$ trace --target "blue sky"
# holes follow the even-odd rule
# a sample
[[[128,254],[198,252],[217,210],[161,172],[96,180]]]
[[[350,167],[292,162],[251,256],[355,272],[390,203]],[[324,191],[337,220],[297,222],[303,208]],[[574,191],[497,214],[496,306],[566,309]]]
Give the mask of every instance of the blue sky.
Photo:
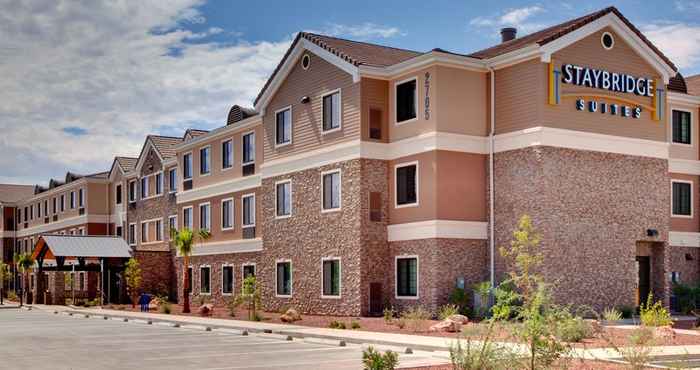
[[[0,92],[0,131],[0,182],[19,183],[47,183],[50,177],[62,177],[66,171],[88,173],[108,170],[115,155],[137,156],[146,135],[153,133],[179,136],[189,127],[210,129],[224,125],[231,104],[251,105],[254,98],[288,47],[296,32],[301,30],[422,51],[438,47],[457,52],[472,52],[498,43],[500,27],[516,26],[522,35],[611,5],[603,2],[460,1],[370,1],[336,2],[309,0],[301,2],[280,1],[182,0],[121,1],[95,0],[80,2],[69,0],[0,0]],[[700,1],[671,0],[663,2],[623,1],[614,4],[689,76],[700,72]]]

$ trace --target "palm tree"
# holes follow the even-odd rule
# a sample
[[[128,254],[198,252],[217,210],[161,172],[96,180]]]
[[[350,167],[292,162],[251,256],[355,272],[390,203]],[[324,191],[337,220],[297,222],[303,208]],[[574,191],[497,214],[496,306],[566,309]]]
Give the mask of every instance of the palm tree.
[[[197,234],[195,234],[188,228],[184,228],[180,231],[173,229],[171,231],[171,240],[175,245],[179,253],[183,258],[183,276],[184,280],[183,285],[183,313],[190,313],[189,290],[189,258],[192,252],[193,243],[198,240],[200,242],[209,238],[211,235],[209,231],[204,229],[199,230]]]
[[[29,282],[29,272],[31,268],[35,262],[31,255],[27,253],[21,254],[18,258],[17,264],[20,270],[24,274],[23,287],[23,293],[20,298],[20,306],[24,305],[23,304],[23,300],[22,296],[24,297],[24,301],[28,300],[27,299],[28,290]]]

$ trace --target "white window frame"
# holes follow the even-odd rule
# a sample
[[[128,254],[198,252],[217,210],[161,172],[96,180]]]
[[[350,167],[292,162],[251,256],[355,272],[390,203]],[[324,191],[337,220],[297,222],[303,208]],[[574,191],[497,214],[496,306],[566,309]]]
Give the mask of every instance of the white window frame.
[[[173,168],[168,169],[168,177],[169,187],[168,192],[171,193],[176,193],[177,191],[177,185],[178,181],[177,172],[177,167]],[[175,174],[175,178],[173,182],[170,181],[172,172],[176,173]],[[172,186],[170,185],[174,185],[174,189]]]
[[[183,182],[189,180],[191,180],[194,176],[194,171],[193,166],[194,162],[193,157],[193,153],[194,152],[190,151],[189,152],[183,153],[182,159],[182,163],[183,173],[182,178]],[[188,178],[187,175],[185,171],[185,164],[187,156],[189,156],[190,160],[189,168],[191,173],[190,174]]]
[[[230,263],[224,263],[222,264],[221,265],[221,292],[222,296],[232,296],[235,291],[235,268],[234,264]],[[224,290],[224,267],[231,267],[231,284],[232,288],[230,293],[225,293]]]
[[[394,281],[395,295],[395,299],[410,300],[418,300],[420,297],[420,257],[417,255],[395,255],[394,272]],[[416,260],[416,296],[398,296],[398,259],[409,259],[414,257]]]
[[[148,176],[144,176],[139,179],[139,190],[140,196],[142,200],[149,199],[150,196]]]
[[[274,136],[274,147],[279,148],[287,146],[293,143],[293,116],[292,105],[288,106],[280,109],[274,112],[274,121],[275,125]],[[277,140],[278,135],[277,128],[277,114],[286,111],[289,110],[290,122],[289,121],[290,127],[290,136],[289,141],[282,143],[278,143]]]
[[[82,235],[86,235],[85,231],[85,227],[82,227],[78,228],[78,234],[82,236]]]
[[[241,196],[241,211],[242,219],[241,217],[242,227],[255,227],[256,225],[256,194],[254,193],[249,193]],[[244,199],[247,198],[253,198],[252,207],[252,215],[253,223],[251,224],[245,224],[245,208]]]
[[[164,237],[164,233],[163,218],[158,218],[153,221],[155,224],[155,229],[156,231],[154,243],[162,242],[165,240]],[[160,240],[158,237],[158,232],[160,232]],[[160,227],[158,227],[158,223],[160,223]]]
[[[221,224],[220,226],[222,231],[235,230],[235,201],[233,197],[229,198],[221,199],[220,206],[220,214]],[[231,203],[229,214],[231,223],[231,227],[224,227],[224,203],[228,201],[232,202]]]
[[[418,76],[414,76],[394,83],[393,92],[394,90],[394,95],[392,103],[393,107],[394,119],[394,125],[397,126],[417,121],[419,116],[419,112],[418,108],[419,106],[418,99],[419,91]],[[398,114],[397,115],[398,110],[397,101],[398,94],[397,93],[399,85],[412,81],[412,80],[416,80],[416,85],[414,101],[416,117],[404,121],[398,122],[397,118]]]
[[[85,192],[84,188],[80,188],[78,191],[78,208],[84,208],[85,206],[84,196]]]
[[[293,213],[293,200],[292,179],[286,179],[275,182],[275,203],[274,207],[275,219],[283,219],[291,217]],[[289,184],[289,201],[290,205],[289,210],[289,214],[285,215],[279,215],[277,206],[278,202],[278,185],[287,183]]]
[[[246,262],[241,265],[241,287],[243,287],[243,285],[242,283],[245,278],[245,267],[249,266],[253,266],[255,273],[256,278],[257,276],[257,267],[255,262]]]
[[[342,130],[343,121],[342,116],[343,118],[343,110],[342,95],[341,88],[340,88],[324,93],[321,97],[321,134],[324,135],[336,132]],[[339,104],[339,108],[338,127],[327,130],[323,130],[323,117],[324,111],[323,102],[325,97],[334,94],[337,93],[339,97],[338,100]]]
[[[245,132],[241,134],[241,146],[242,154],[241,152],[242,158],[241,156],[242,165],[254,164],[255,163],[257,158],[256,151],[256,134],[254,130],[250,130],[252,131]],[[244,138],[249,135],[252,135],[253,139],[252,141],[253,143],[253,161],[243,162],[245,156],[243,152],[245,148],[244,142]]]
[[[137,224],[135,223],[129,223],[128,227],[127,242],[128,242],[130,246],[136,246],[138,243],[138,236],[137,227],[136,229]],[[132,231],[132,226],[133,228],[133,234]],[[132,240],[132,235],[133,237],[133,243]]]
[[[670,129],[669,138],[670,136],[670,143],[675,146],[684,147],[690,148],[695,146],[695,141],[693,137],[697,128],[695,122],[695,115],[693,111],[689,109],[676,106],[670,106],[669,108],[670,116],[670,120],[671,124],[669,125]],[[673,141],[673,110],[682,112],[686,112],[690,114],[690,127],[691,131],[690,140],[690,144],[687,144]]]
[[[187,228],[193,231],[194,223],[193,217],[194,219],[193,207],[191,204],[190,206],[184,207],[182,208],[183,222],[182,226],[183,228]],[[189,210],[190,214],[190,222],[189,224],[185,224],[186,219],[185,214],[186,210]]]
[[[233,137],[229,137],[220,141],[221,155],[221,170],[222,172],[231,170],[235,167],[235,163],[234,161],[235,157],[234,153],[235,147],[234,143],[234,139]],[[229,142],[231,147],[229,158],[230,162],[230,166],[228,167],[224,167],[223,146],[225,142]]]
[[[211,165],[212,149],[211,145],[205,145],[199,148],[199,171],[198,175],[201,177],[205,177],[211,175],[212,171]],[[202,168],[202,150],[205,150],[203,149],[208,149],[208,154],[206,163],[207,163],[208,172],[207,173],[203,173],[201,172]]]
[[[59,207],[60,213],[64,213],[66,210],[66,201],[65,203],[66,194],[64,193],[59,196],[59,202],[60,200]],[[25,217],[26,219],[26,214]]]
[[[342,257],[321,257],[321,299],[341,299],[342,295]],[[339,265],[339,288],[338,295],[324,295],[324,261],[338,261]]]
[[[342,178],[342,172],[341,168],[337,168],[321,172],[320,180],[321,184],[320,188],[321,190],[321,200],[320,204],[321,208],[321,213],[326,213],[337,212],[342,210],[342,183],[343,185]],[[336,208],[324,209],[324,176],[330,174],[334,173],[338,173],[339,183],[339,206]]]
[[[413,161],[409,162],[405,162],[394,165],[394,179],[393,183],[394,197],[394,208],[399,208],[418,207],[420,204],[420,166],[419,161]],[[407,167],[416,165],[416,202],[402,205],[398,205],[398,189],[397,182],[398,178],[397,173],[399,168]]]
[[[164,175],[163,177],[164,173],[162,170],[153,174],[151,175],[155,178],[154,179],[155,188],[153,197],[162,195],[164,192],[164,180],[163,182]],[[158,180],[158,175],[160,175],[160,183]],[[158,188],[160,185],[160,192],[158,192]]]
[[[137,180],[130,180],[127,185],[127,189],[128,203],[134,203],[136,202],[138,198],[137,193]],[[134,185],[134,189],[133,193],[131,191],[131,186],[132,182]],[[132,198],[132,194],[133,194],[133,200]]]
[[[198,204],[199,216],[198,227],[199,225],[199,230],[206,230],[210,232],[212,231],[211,224],[211,202],[204,202]],[[207,228],[204,228],[202,224],[202,206],[207,206],[207,220],[208,224],[209,224]]]
[[[170,229],[171,220],[173,219],[175,220],[173,229],[178,230],[179,230],[178,223],[178,215],[172,215],[168,216],[168,224]],[[171,231],[169,228],[168,233],[169,238],[170,240]]]
[[[149,221],[141,221],[140,223],[140,227],[141,237],[138,241],[143,245],[151,243],[148,239],[149,227]],[[145,230],[144,228],[145,225]]]
[[[77,202],[76,195],[76,191],[74,190],[70,192],[69,203],[70,209],[75,209],[76,207]]]
[[[291,259],[277,259],[275,262],[275,278],[274,282],[275,286],[275,297],[282,298],[291,298],[293,295],[293,264]],[[281,263],[289,263],[290,267],[290,291],[289,295],[278,294],[278,284],[277,286],[278,278],[278,270],[277,265]],[[256,272],[257,274],[257,269]]]
[[[694,218],[694,205],[695,207],[694,200],[694,186],[693,181],[688,180],[676,179],[671,179],[671,217],[676,218],[683,218],[690,219]],[[690,215],[675,214],[673,208],[673,183],[684,183],[690,185]]]
[[[205,264],[201,264],[203,265],[199,265],[199,295],[205,295],[210,296],[212,293],[212,270],[211,265]],[[208,268],[209,270],[209,292],[205,293],[201,291],[202,285],[202,276],[203,276],[202,272],[202,268]]]

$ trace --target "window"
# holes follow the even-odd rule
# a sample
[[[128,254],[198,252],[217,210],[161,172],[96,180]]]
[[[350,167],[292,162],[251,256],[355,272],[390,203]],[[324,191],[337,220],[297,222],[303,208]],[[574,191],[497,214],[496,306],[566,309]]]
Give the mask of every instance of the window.
[[[200,220],[199,226],[200,230],[209,230],[211,229],[210,220],[210,203],[199,204],[199,212]]]
[[[276,271],[276,296],[291,296],[292,292],[292,280],[291,261],[281,261],[277,262]]]
[[[136,224],[132,224],[134,223],[128,225],[128,241],[130,245],[135,245],[136,243]]]
[[[141,242],[143,243],[147,243],[148,241],[148,223],[146,222],[142,222],[141,225]]]
[[[286,181],[276,183],[276,217],[280,218],[283,217],[287,217],[291,215],[292,208],[291,193],[291,179]]]
[[[176,192],[177,190],[177,169],[174,168],[169,170],[168,174],[169,186],[169,191],[172,192]]]
[[[183,155],[183,177],[185,180],[193,178],[192,177],[192,153],[187,153]]]
[[[122,226],[116,226],[115,232],[116,236],[122,237],[123,235],[123,230]]]
[[[163,240],[162,219],[161,221],[160,219],[155,221],[155,241],[161,241]]]
[[[276,146],[282,146],[291,143],[292,137],[292,115],[291,106],[282,110],[276,112],[276,128],[275,132],[276,140]]]
[[[76,201],[75,196],[75,191],[71,191],[70,195],[70,199],[69,203],[70,205],[70,209],[75,209],[76,204],[75,201]]]
[[[203,266],[201,267],[200,268],[200,294],[210,294],[211,292],[210,287],[210,283],[211,275],[210,277],[211,269],[209,266]]]
[[[413,79],[396,84],[396,88],[395,92],[396,96],[396,109],[395,113],[396,115],[396,124],[414,119],[417,117],[416,110],[417,112],[417,102],[416,93],[417,79],[413,77]]]
[[[672,180],[672,199],[673,207],[672,212],[673,216],[688,217],[692,217],[692,201],[693,197],[692,190],[692,182],[688,181]]]
[[[44,216],[47,217],[48,217],[49,213],[48,206],[48,200],[45,200],[44,203]]]
[[[308,54],[304,54],[302,58],[301,64],[303,69],[306,70],[309,68],[310,64],[310,57]]]
[[[163,190],[163,184],[162,179],[163,181],[163,177],[162,173],[157,173],[155,176],[155,194],[157,195],[161,195]]]
[[[323,132],[334,131],[340,129],[341,125],[341,108],[340,104],[341,98],[340,92],[339,90],[323,97]]]
[[[36,205],[37,211],[37,218],[41,218],[42,216],[42,210],[41,203],[39,203]]]
[[[418,163],[412,163],[408,164],[397,165],[395,168],[395,185],[396,207],[416,205],[418,204]]]
[[[222,142],[222,169],[227,169],[232,167],[233,165],[233,144],[232,140],[227,140]]]
[[[168,234],[170,235],[171,232],[178,229],[177,222],[177,215],[173,215],[168,217]]]
[[[691,113],[686,111],[672,110],[672,129],[673,143],[677,143],[690,145],[692,141],[691,136],[691,128],[692,122],[691,117]]]
[[[29,207],[29,214],[30,214],[29,216],[30,220],[33,220],[34,216],[34,207],[33,205]]]
[[[601,37],[601,43],[603,47],[607,50],[611,50],[613,48],[614,44],[614,39],[611,33],[608,32],[604,32]]]
[[[233,220],[234,214],[233,199],[226,199],[221,201],[221,222],[222,222],[221,226],[222,230],[227,230],[233,228]]]
[[[325,259],[322,261],[323,275],[323,291],[322,295],[325,297],[340,297],[340,287],[341,283],[340,278],[340,259]]]
[[[206,175],[210,173],[210,147],[205,147],[200,149],[200,175]]]
[[[148,178],[146,177],[142,177],[140,180],[140,185],[141,199],[143,199],[147,198],[149,194],[148,183]]]
[[[418,298],[418,278],[417,274],[418,270],[418,257],[396,257],[396,297],[407,297]]]
[[[247,164],[251,163],[255,161],[255,135],[253,131],[242,136],[242,143],[243,141],[242,149],[243,153],[242,164]]]
[[[335,170],[335,171],[324,173],[322,175],[322,199],[323,197],[322,208],[323,211],[338,210],[341,206],[341,183],[340,185],[341,177],[340,170]]]
[[[226,294],[228,295],[232,294],[233,290],[233,266],[228,265],[224,265],[222,268],[222,294]]]
[[[191,230],[193,229],[193,223],[192,214],[193,210],[192,207],[186,207],[188,208],[183,208],[183,227],[187,228]]]
[[[63,193],[60,197],[60,212],[64,212],[65,210],[65,196]],[[25,222],[26,220],[26,213],[25,215]]]
[[[192,293],[193,285],[193,268],[190,266],[187,271],[188,271],[187,288],[188,293],[190,294]]]
[[[245,264],[247,265],[243,265],[243,277],[244,279],[248,277],[253,276],[253,278],[256,274],[255,269],[255,265],[253,264]]]
[[[255,226],[255,194],[242,195],[242,206],[243,210],[242,211],[243,215],[242,220],[242,225],[245,227],[251,226]]]
[[[130,181],[128,184],[129,198],[129,202],[135,202],[136,200],[136,182],[134,181]]]
[[[28,207],[24,207],[24,220],[22,221],[27,222],[28,220],[28,216],[29,214]]]
[[[78,205],[80,208],[84,207],[84,191],[83,189],[79,189],[78,194]]]
[[[120,184],[119,183],[116,187],[115,194],[116,204],[122,204],[122,185]]]

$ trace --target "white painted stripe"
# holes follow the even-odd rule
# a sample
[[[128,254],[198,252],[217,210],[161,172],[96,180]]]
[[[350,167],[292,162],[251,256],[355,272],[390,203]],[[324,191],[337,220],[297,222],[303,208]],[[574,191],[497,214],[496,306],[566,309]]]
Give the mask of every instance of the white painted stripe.
[[[673,246],[684,247],[700,247],[700,233],[696,232],[687,232],[669,231],[669,245]]]
[[[110,223],[109,215],[85,215],[60,220],[59,221],[32,227],[17,231],[17,237],[22,237],[35,234],[54,231],[65,228],[88,223]]]
[[[14,231],[0,231],[0,238],[12,238],[16,237],[16,232]]]
[[[263,246],[263,242],[261,238],[256,238],[254,239],[244,239],[221,242],[214,242],[198,244],[193,247],[192,256],[216,255],[225,254],[236,253],[257,252],[262,251]],[[181,257],[179,250],[176,256]]]
[[[487,239],[487,222],[464,221],[442,220],[430,220],[428,221],[415,222],[391,225],[388,226],[388,241],[399,241],[438,238],[465,239]]]
[[[669,173],[675,173],[691,175],[700,175],[700,161],[695,160],[675,159],[669,159]]]
[[[180,204],[227,194],[253,189],[261,186],[261,175],[251,175],[210,185],[199,187],[191,190],[178,192],[176,203]]]

